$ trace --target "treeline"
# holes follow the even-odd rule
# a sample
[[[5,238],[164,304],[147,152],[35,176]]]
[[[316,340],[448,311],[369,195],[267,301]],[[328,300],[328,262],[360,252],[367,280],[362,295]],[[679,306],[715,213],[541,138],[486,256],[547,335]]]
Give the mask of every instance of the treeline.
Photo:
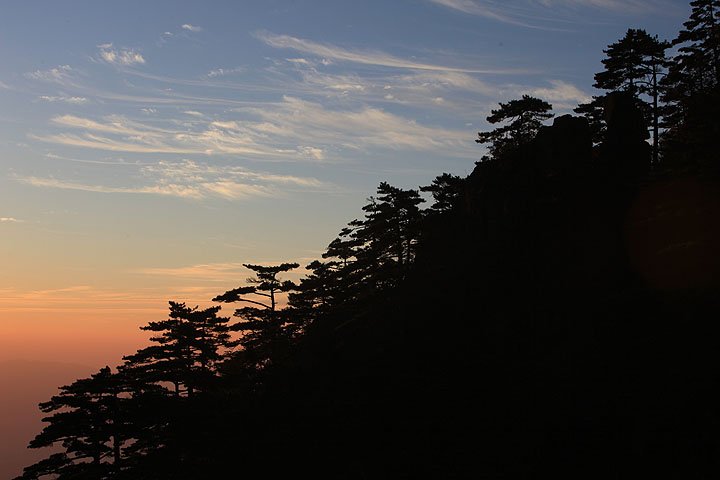
[[[445,174],[419,190],[401,189],[382,182],[363,209],[363,216],[344,227],[298,284],[281,278],[299,264],[245,265],[254,275],[243,285],[214,297],[213,302],[237,305],[232,318],[220,317],[220,306],[201,309],[170,301],[169,318],[141,327],[151,333],[150,345],[124,358],[122,364],[60,388],[59,393],[40,406],[48,426],[30,443],[30,448],[56,447],[56,453],[25,469],[22,479],[119,479],[234,478],[246,475],[310,475],[323,478],[534,478],[546,473],[577,478],[639,478],[655,472],[705,479],[718,469],[716,349],[719,275],[716,135],[720,88],[720,0],[695,0],[684,30],[670,43],[635,28],[609,47],[595,86],[606,92],[576,110],[585,118],[562,116],[547,128],[552,106],[530,95],[504,103],[487,118],[497,129],[479,134],[477,140],[490,148],[467,179]],[[431,206],[421,210],[424,199],[432,197]]]

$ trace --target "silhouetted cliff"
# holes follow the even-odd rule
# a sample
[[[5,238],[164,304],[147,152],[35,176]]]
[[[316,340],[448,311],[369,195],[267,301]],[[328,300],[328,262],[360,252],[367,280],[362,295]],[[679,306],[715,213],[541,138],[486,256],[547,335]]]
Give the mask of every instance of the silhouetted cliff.
[[[593,148],[586,120],[565,116],[540,131],[535,140],[504,158],[480,163],[466,180],[451,210],[425,220],[416,261],[409,277],[393,292],[377,297],[343,318],[322,317],[310,328],[295,355],[271,371],[265,390],[250,414],[241,408],[219,457],[228,460],[236,452],[252,452],[240,468],[275,475],[304,473],[323,478],[543,478],[547,476],[582,478],[640,478],[658,474],[699,479],[718,468],[716,377],[720,273],[718,258],[720,205],[717,179],[690,171],[649,171],[650,151],[633,104],[618,96],[609,115],[607,141]]]

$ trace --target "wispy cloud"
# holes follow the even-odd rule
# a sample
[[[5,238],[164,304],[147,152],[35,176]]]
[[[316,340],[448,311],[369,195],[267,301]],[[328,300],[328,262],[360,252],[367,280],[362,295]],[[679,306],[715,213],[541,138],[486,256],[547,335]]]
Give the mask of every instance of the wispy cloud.
[[[114,187],[102,185],[97,185],[87,184],[65,181],[52,178],[43,178],[30,176],[28,177],[19,177],[18,180],[23,183],[36,187],[52,188],[100,193],[150,194],[153,194],[197,199],[203,197],[198,188],[168,185],[164,186],[158,185],[143,187]]]
[[[286,35],[279,35],[268,32],[263,31],[254,33],[256,37],[271,47],[289,49],[335,61],[348,62],[394,68],[420,70],[454,72],[498,74],[521,73],[521,69],[473,68],[467,68],[417,62],[405,59],[380,51],[368,51],[349,49],[329,44],[325,44]]]
[[[522,21],[516,18],[518,12],[513,12],[518,5],[511,6],[509,11],[507,3],[497,3],[491,0],[430,0],[431,2],[468,14],[480,16],[505,23],[534,28],[535,25]]]
[[[413,120],[375,107],[365,106],[348,109],[331,109],[320,103],[287,96],[281,102],[235,109],[236,118],[218,119],[199,117],[187,124],[181,120],[171,121],[168,128],[159,128],[157,122],[140,122],[120,116],[112,116],[97,120],[70,115],[54,117],[52,122],[57,126],[82,131],[78,133],[63,132],[49,135],[33,135],[32,138],[51,143],[119,152],[224,155],[242,155],[248,158],[294,161],[303,160],[326,160],[328,152],[340,153],[342,149],[356,151],[377,148],[396,150],[435,151],[448,155],[464,157],[470,153],[471,146],[467,140],[467,132],[423,125]],[[183,129],[177,129],[178,124],[183,125]]]
[[[561,7],[570,8],[589,7],[599,9],[611,10],[621,12],[644,13],[657,13],[670,4],[664,0],[531,0],[531,3],[538,4],[548,8]]]
[[[181,25],[181,28],[188,31],[195,32],[199,32],[203,30],[202,27],[193,25],[188,23]]]
[[[211,78],[218,77],[235,74],[244,72],[246,68],[240,67],[236,67],[234,68],[220,68],[214,69],[207,73],[207,76]]]
[[[200,129],[192,130],[162,129],[147,123],[136,122],[120,116],[111,116],[101,121],[68,115],[53,118],[53,123],[70,128],[85,130],[81,135],[65,133],[43,136],[32,136],[32,138],[47,142],[80,147],[111,151],[119,151],[139,153],[202,154],[231,154],[235,155],[289,157],[289,153],[259,142],[262,138],[256,134],[252,136],[247,129],[229,129],[210,121],[200,122]]]
[[[164,298],[168,298],[169,289],[134,289],[130,291],[124,291],[116,289],[108,290],[89,285],[78,285],[65,287],[51,288],[38,290],[0,289],[0,311],[7,312],[29,311],[76,312],[84,314],[92,313],[106,315],[108,311],[119,312],[132,312],[136,314],[143,311],[162,312]],[[172,289],[173,293],[185,293],[183,287]],[[208,298],[207,294],[198,299]],[[186,293],[194,293],[190,288]]]
[[[61,293],[76,292],[85,292],[93,289],[92,287],[87,285],[78,285],[74,286],[58,288],[42,290],[36,290],[31,292],[31,294],[38,295],[49,295]]]
[[[63,85],[73,85],[76,77],[76,71],[69,65],[61,65],[47,70],[36,70],[25,74],[25,77],[29,79],[57,83]]]
[[[214,197],[229,200],[239,200],[254,197],[274,196],[290,190],[327,189],[329,186],[314,178],[251,171],[237,166],[221,166],[198,163],[188,160],[180,162],[159,162],[155,164],[142,166],[139,177],[134,183],[142,182],[147,184],[140,186],[111,186],[99,184],[91,184],[31,176],[16,178],[22,183],[36,187],[52,188],[100,193],[147,194],[178,197],[197,200]]]
[[[425,109],[429,107],[456,112],[466,115],[477,115],[477,108],[502,99],[525,94],[530,94],[551,101],[557,108],[574,108],[577,104],[588,100],[591,95],[565,80],[538,78],[534,84],[492,83],[484,80],[482,75],[463,72],[431,71],[374,72],[365,75],[329,73],[316,61],[299,62],[294,59],[286,59],[286,63],[280,63],[273,68],[279,82],[287,91],[295,91],[305,96],[309,95],[342,98],[373,105],[389,103],[411,106]]]
[[[63,115],[52,118],[52,122],[59,125],[64,126],[108,133],[133,136],[137,139],[146,138],[154,138],[164,133],[172,133],[170,131],[140,123],[131,121],[121,116],[111,116],[105,117],[106,122],[100,122],[72,115]]]
[[[576,86],[561,80],[549,80],[550,86],[546,87],[538,87],[529,90],[529,93],[534,96],[550,102],[557,109],[570,109],[575,107],[580,103],[588,102],[591,98],[589,94],[581,90]]]
[[[168,278],[210,282],[223,282],[229,284],[240,282],[244,279],[252,275],[252,271],[242,265],[249,262],[220,262],[218,263],[210,263],[180,266],[176,267],[152,267],[140,269],[136,272],[145,275],[150,275],[166,277]],[[277,265],[289,261],[295,261],[302,264],[308,263],[318,257],[310,258],[297,258],[289,260],[279,261],[269,261],[265,259],[254,260],[249,263],[260,262],[265,265]],[[304,273],[301,269],[285,273],[284,278],[289,279],[298,280]],[[203,292],[207,287],[192,287],[186,290],[191,292],[196,289]]]
[[[44,95],[37,98],[41,100],[52,103],[57,103],[55,102],[79,105],[88,103],[88,99],[86,97],[76,96],[62,96],[64,95],[56,96],[52,96]]]
[[[581,9],[588,9],[603,10],[611,13],[626,14],[657,14],[670,9],[675,10],[677,6],[666,0],[521,0],[514,2],[510,2],[499,0],[427,0],[433,3],[468,14],[474,15],[509,24],[532,28],[549,28],[553,23],[583,20],[578,14]]]
[[[487,104],[487,99],[497,99],[506,85],[494,85],[482,79],[482,75],[462,72],[429,71],[425,70],[404,70],[377,69],[368,72],[338,73],[338,69],[333,67],[329,68],[314,60],[299,62],[295,59],[287,59],[282,62],[277,62],[270,70],[266,85],[288,92],[287,96],[307,98],[311,96],[324,105],[337,104],[348,105],[353,104],[360,108],[370,105],[377,106],[391,104],[388,108],[393,109],[398,105],[422,109],[426,111],[429,107],[435,113],[452,111],[454,115],[475,115],[478,106]],[[334,99],[342,100],[335,103]]]
[[[59,160],[77,163],[81,163],[93,165],[105,165],[125,167],[136,167],[143,164],[136,162],[128,162],[121,158],[119,159],[103,159],[95,160],[72,158],[59,155],[49,152],[44,155],[45,158],[55,160]]]
[[[376,108],[367,106],[354,110],[329,110],[319,103],[307,101],[292,97],[285,97],[283,103],[274,109],[249,109],[262,118],[263,122],[253,125],[252,128],[272,134],[283,134],[320,145],[339,146],[355,149],[365,149],[372,147],[400,150],[424,150],[441,151],[449,155],[466,154],[467,133],[422,125],[413,120]]]
[[[98,45],[99,53],[99,58],[103,61],[107,63],[116,65],[127,66],[146,63],[144,57],[138,52],[132,49],[126,48],[115,49],[112,43],[107,43],[105,44]]]
[[[251,273],[248,269],[243,266],[241,262],[226,262],[224,263],[201,264],[177,267],[163,267],[145,268],[138,271],[140,274],[168,277],[178,277],[186,279],[210,281],[215,282],[228,282],[237,281],[246,277]]]
[[[12,217],[0,217],[0,223],[22,223],[22,221],[16,218]]]

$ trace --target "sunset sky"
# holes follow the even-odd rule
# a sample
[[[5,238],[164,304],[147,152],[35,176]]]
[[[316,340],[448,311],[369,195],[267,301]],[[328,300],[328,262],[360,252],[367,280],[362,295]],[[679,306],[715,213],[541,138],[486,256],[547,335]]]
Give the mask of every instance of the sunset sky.
[[[4,2],[0,19],[0,202],[0,360],[60,360],[94,366],[118,363],[123,353],[131,353],[145,337],[136,327],[163,316],[169,299],[207,305],[211,297],[240,284],[248,274],[240,264],[297,261],[303,265],[318,257],[342,226],[354,218],[380,181],[416,189],[444,171],[466,176],[484,151],[473,141],[492,107],[527,92],[553,103],[556,113],[566,112],[592,95],[592,76],[600,67],[602,49],[622,36],[627,28],[644,28],[662,38],[673,38],[690,11],[685,0],[439,0],[196,2],[146,1]]]
[[[592,75],[601,68],[602,48],[622,37],[627,28],[642,28],[663,38],[673,38],[690,12],[687,2],[678,0],[327,0],[97,2],[89,1],[2,2],[0,21],[0,382],[16,386],[0,403],[0,430],[5,441],[0,447],[0,477],[28,462],[21,450],[39,425],[36,403],[47,398],[58,385],[131,354],[147,337],[137,326],[164,318],[169,299],[207,306],[211,297],[241,284],[249,274],[240,264],[296,261],[304,265],[318,256],[346,223],[361,214],[360,208],[382,180],[408,189],[426,185],[443,172],[466,176],[484,152],[474,141],[491,107],[526,93],[543,98],[563,114],[592,95]]]

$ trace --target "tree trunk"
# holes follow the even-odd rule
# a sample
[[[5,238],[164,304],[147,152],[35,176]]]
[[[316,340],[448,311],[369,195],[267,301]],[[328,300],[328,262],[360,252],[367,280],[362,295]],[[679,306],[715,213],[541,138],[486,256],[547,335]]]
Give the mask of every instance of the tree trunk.
[[[657,165],[659,160],[659,122],[658,99],[659,94],[658,89],[658,79],[657,81],[658,71],[657,64],[653,64],[653,73],[652,77],[653,87],[653,140],[652,163],[653,167]]]
[[[117,473],[121,459],[121,446],[120,448],[121,443],[119,438],[116,433],[113,437],[113,462]]]

